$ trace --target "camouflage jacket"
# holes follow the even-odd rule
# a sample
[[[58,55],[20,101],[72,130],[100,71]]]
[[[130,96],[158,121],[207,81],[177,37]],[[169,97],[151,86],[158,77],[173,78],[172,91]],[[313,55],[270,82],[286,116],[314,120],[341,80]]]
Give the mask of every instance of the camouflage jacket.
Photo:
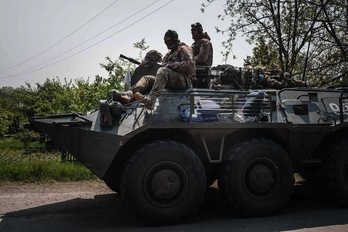
[[[197,39],[195,41],[192,45],[193,53],[193,58],[197,66],[206,66],[211,67],[213,63],[213,49],[212,44],[210,40],[210,38],[207,33],[202,33],[200,37]]]
[[[180,73],[189,78],[193,78],[192,77],[195,72],[195,63],[193,60],[192,49],[184,43],[179,43],[179,45],[177,49],[173,51],[168,52],[163,59],[163,65]]]

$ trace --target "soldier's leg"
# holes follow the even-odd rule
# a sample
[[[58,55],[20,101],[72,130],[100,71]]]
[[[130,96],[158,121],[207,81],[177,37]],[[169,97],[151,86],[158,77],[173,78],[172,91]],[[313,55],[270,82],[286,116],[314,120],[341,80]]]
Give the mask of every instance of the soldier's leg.
[[[145,96],[140,93],[139,92],[135,93],[135,97],[138,101],[143,102],[146,108],[150,110],[153,110],[156,99],[156,94],[158,94],[163,91],[166,87],[175,88],[187,88],[189,87],[191,83],[189,83],[186,79],[186,77],[170,69],[163,67],[157,71],[155,81],[149,95]]]
[[[179,73],[168,68],[163,67],[158,70],[154,84],[150,94],[154,94],[158,93],[163,90],[167,87],[172,88],[188,88],[190,84],[185,76]]]
[[[282,82],[279,81],[272,78],[271,78],[267,79],[267,80],[266,84],[268,88],[280,89],[284,87],[282,83]]]
[[[129,89],[134,93],[139,92],[143,94],[148,93],[152,88],[154,84],[155,80],[156,77],[151,75],[145,75],[134,85]]]
[[[151,89],[155,80],[155,76],[147,75],[145,75],[134,85],[127,91],[125,92],[120,92],[116,90],[113,90],[112,92],[113,100],[117,101],[123,104],[127,104],[131,102],[134,98],[134,94],[137,92],[139,92],[143,94],[148,93]]]

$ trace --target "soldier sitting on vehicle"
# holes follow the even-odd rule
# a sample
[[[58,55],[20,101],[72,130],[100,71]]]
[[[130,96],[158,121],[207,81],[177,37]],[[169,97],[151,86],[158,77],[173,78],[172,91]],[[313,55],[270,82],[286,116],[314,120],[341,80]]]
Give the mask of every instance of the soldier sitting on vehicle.
[[[158,69],[156,76],[147,75],[143,77],[125,93],[121,93],[123,99],[128,101],[119,101],[124,104],[131,102],[134,97],[139,101],[143,103],[147,109],[152,110],[158,94],[166,88],[166,87],[183,89],[191,87],[192,77],[195,71],[195,62],[193,61],[192,48],[183,43],[179,40],[177,32],[173,30],[168,30],[164,36],[164,41],[169,51],[162,60],[162,67]],[[150,88],[150,94],[144,97],[143,93],[149,90]]]
[[[305,82],[297,80],[291,78],[291,74],[287,72],[282,73],[279,71],[273,71],[267,70],[264,68],[258,66],[254,68],[253,87],[255,87],[259,86],[263,88],[282,89],[282,88],[295,87],[304,87],[306,86]]]
[[[307,85],[304,81],[293,79],[295,78],[292,78],[290,73],[285,72],[283,76],[283,88],[294,87],[306,87]]]
[[[146,53],[145,57],[143,62],[139,64],[139,65],[135,70],[132,76],[131,82],[131,86],[135,85],[140,79],[142,77],[145,75],[156,75],[157,71],[161,66],[160,64],[162,60],[163,55],[159,52],[156,50],[150,50],[150,51]]]
[[[152,79],[152,77],[156,75],[157,71],[161,66],[162,58],[162,54],[159,52],[155,50],[150,50],[145,56],[144,60],[142,63],[138,62],[139,65],[135,70],[132,76],[131,81],[131,88],[125,92],[120,92],[116,90],[112,90],[113,100],[118,101],[123,104],[127,104],[131,102],[134,98],[134,93],[136,92],[140,92],[140,91],[144,94],[149,92],[151,89],[151,85],[147,88],[143,89],[137,89],[134,87],[137,82],[143,77],[147,79]],[[122,55],[121,57],[129,60],[134,63],[136,63],[131,59]],[[151,77],[146,77],[146,76],[150,76]]]

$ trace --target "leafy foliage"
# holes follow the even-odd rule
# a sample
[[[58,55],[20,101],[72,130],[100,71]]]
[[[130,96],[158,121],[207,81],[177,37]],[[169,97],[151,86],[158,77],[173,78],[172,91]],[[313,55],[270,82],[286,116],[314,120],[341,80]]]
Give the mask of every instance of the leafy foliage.
[[[139,42],[137,42],[133,44],[134,47],[140,49],[139,56],[142,60],[142,52],[149,48],[150,47],[146,45],[146,42],[144,38]]]
[[[14,88],[8,87],[4,87],[0,89],[0,104],[2,108],[0,112],[0,138],[1,138],[8,132],[17,132],[19,128],[19,122],[25,120],[23,116],[20,111],[20,106],[17,100],[16,96],[17,92]]]
[[[83,78],[67,81],[65,78],[62,82],[58,77],[51,79],[47,79],[43,84],[37,83],[34,87],[27,83],[26,85],[15,89],[10,87],[4,87],[0,89],[0,102],[3,109],[0,113],[0,139],[7,133],[17,133],[22,131],[24,138],[26,133],[20,126],[27,122],[30,117],[37,116],[43,116],[55,114],[61,114],[73,112],[77,112],[86,113],[92,111],[98,107],[99,100],[104,99],[110,99],[109,93],[114,89],[121,90],[125,73],[125,69],[119,61],[113,62],[107,57],[109,64],[105,65],[101,64],[102,67],[107,69],[109,73],[109,78],[104,78],[100,76],[96,76],[94,82],[90,84],[89,79],[85,80]]]
[[[334,0],[320,0],[314,1],[302,0],[226,0],[223,9],[223,14],[217,16],[222,20],[230,19],[230,27],[223,29],[217,27],[217,31],[227,35],[227,39],[221,44],[226,48],[225,56],[229,55],[232,51],[234,39],[241,34],[246,37],[248,42],[256,45],[253,56],[252,62],[254,65],[259,61],[258,65],[277,66],[284,72],[288,72],[299,77],[316,86],[322,86],[334,81],[334,84],[342,84],[347,83],[348,67],[348,1]],[[216,0],[207,0],[207,4],[202,4],[202,11]]]
[[[27,122],[30,117],[39,116],[44,116],[56,114],[63,114],[73,112],[85,113],[93,111],[97,108],[101,99],[110,99],[110,93],[112,89],[123,90],[125,74],[127,70],[134,71],[134,65],[131,66],[128,62],[121,60],[112,61],[111,57],[105,57],[106,64],[99,64],[103,68],[108,72],[108,77],[96,76],[94,82],[90,83],[89,78],[85,79],[81,78],[70,80],[64,79],[63,81],[58,77],[50,79],[47,78],[44,83],[37,83],[33,86],[27,83],[26,85],[15,89],[10,87],[6,87],[0,88],[0,103],[2,107],[0,114],[0,139],[8,133],[12,134],[20,132],[19,138],[24,142],[30,142],[25,136],[34,137],[27,131],[23,130],[22,125]],[[140,40],[142,41],[133,44],[134,47],[140,49],[140,57],[142,52],[148,48],[145,39]]]

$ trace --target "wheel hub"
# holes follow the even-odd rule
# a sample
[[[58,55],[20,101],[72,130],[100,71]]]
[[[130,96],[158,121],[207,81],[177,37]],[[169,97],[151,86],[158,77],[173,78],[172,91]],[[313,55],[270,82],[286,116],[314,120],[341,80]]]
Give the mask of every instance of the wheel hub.
[[[184,198],[189,188],[188,183],[188,178],[185,171],[181,166],[174,162],[164,161],[157,163],[150,168],[146,173],[143,179],[143,190],[145,195],[149,201],[154,205],[158,207],[172,207],[180,203]]]
[[[248,178],[251,189],[257,193],[263,193],[270,189],[274,183],[275,181],[272,171],[270,168],[265,165],[261,164],[257,164],[259,165],[256,165],[250,170]]]
[[[280,174],[277,165],[271,160],[262,156],[251,161],[247,166],[243,175],[244,177],[244,187],[249,196],[255,199],[262,200],[267,199],[275,194],[279,190],[280,182]]]
[[[173,171],[169,169],[164,169],[159,171],[154,175],[152,179],[151,184],[152,191],[155,197],[159,198],[164,200],[173,198],[179,191],[180,189],[181,184],[179,176]]]

